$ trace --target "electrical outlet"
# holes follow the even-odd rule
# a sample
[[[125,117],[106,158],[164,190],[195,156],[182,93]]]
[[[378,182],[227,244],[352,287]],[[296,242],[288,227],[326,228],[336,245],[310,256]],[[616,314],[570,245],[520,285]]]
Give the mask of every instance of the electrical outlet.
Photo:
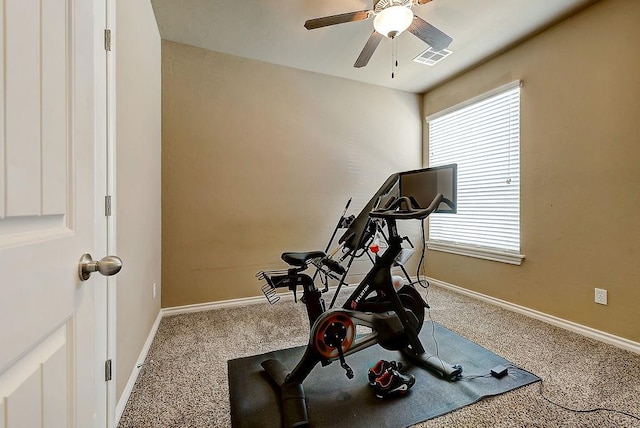
[[[607,291],[608,290],[604,289],[595,288],[595,303],[601,304],[603,305],[607,305]]]
[[[156,299],[156,283],[153,283],[152,293],[153,299]]]

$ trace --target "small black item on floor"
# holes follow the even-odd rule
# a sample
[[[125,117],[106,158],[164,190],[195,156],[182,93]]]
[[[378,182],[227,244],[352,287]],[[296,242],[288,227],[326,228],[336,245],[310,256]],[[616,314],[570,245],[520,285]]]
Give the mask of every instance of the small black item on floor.
[[[508,374],[508,368],[502,365],[498,365],[491,370],[491,375],[496,378],[500,379]]]

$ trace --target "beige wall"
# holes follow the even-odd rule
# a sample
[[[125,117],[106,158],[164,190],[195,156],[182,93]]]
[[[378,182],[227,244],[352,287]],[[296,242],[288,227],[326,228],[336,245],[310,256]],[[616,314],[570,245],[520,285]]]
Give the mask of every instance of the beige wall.
[[[161,41],[149,0],[119,0],[116,5],[116,102],[117,106],[116,127],[116,178],[117,182],[116,203],[116,241],[117,253],[123,260],[124,266],[117,278],[117,290],[116,397],[120,397],[160,309],[161,265],[161,99]],[[157,283],[158,294],[155,301],[152,296],[152,284]]]
[[[352,211],[358,212],[391,172],[420,167],[422,137],[421,116],[421,96],[208,51],[163,40],[162,57],[162,86],[163,290],[162,306],[167,307],[260,295],[259,283],[254,276],[258,270],[284,266],[279,257],[283,251],[323,249],[349,197],[353,195]]]
[[[428,115],[516,79],[524,80],[521,96],[521,251],[527,257],[521,267],[431,251],[427,254],[428,274],[435,278],[606,332],[640,342],[640,227],[638,222],[640,209],[640,27],[640,2],[633,0],[603,0],[525,43],[425,95],[424,114]],[[603,306],[594,303],[594,287],[609,289],[609,305]]]

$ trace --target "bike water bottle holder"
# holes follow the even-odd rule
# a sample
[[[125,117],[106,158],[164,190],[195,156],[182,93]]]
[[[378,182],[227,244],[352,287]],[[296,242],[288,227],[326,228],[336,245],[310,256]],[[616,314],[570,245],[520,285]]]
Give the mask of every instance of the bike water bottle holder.
[[[305,284],[305,278],[312,282],[311,278],[310,278],[300,272],[306,269],[306,265],[302,267],[269,271],[261,271],[256,274],[257,279],[267,282],[260,287],[267,300],[272,305],[276,303],[280,300],[280,296],[276,291],[277,288],[287,288],[293,292],[295,302],[297,302],[297,287]]]
[[[261,286],[261,290],[263,293],[268,302],[272,305],[276,303],[280,300],[280,296],[278,295],[276,291],[269,283],[265,283],[265,284]]]
[[[287,288],[293,292],[295,302],[297,302],[297,287],[302,286],[304,291],[302,301],[305,302],[305,293],[309,293],[316,290],[313,279],[303,272],[311,265],[316,267],[317,271],[322,273],[328,278],[338,280],[342,279],[337,275],[344,275],[346,272],[345,268],[336,261],[326,256],[325,252],[319,251],[313,251],[309,252],[291,252],[283,253],[282,258],[291,266],[287,269],[283,269],[267,271],[260,271],[255,275],[258,280],[266,282],[260,287],[268,302],[272,305],[278,302],[281,297],[276,290],[278,288]]]
[[[256,277],[261,281],[265,281],[265,284],[261,285],[261,290],[268,302],[272,305],[278,302],[281,298],[276,289],[277,287],[272,278],[274,276],[280,276],[287,275],[287,270],[278,270],[276,271],[261,271],[256,274]]]

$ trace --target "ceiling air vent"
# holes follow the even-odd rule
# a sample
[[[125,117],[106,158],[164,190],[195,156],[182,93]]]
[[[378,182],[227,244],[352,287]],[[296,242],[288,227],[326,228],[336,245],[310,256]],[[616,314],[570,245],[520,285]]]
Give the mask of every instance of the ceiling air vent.
[[[438,51],[434,50],[430,47],[413,59],[413,61],[430,66],[432,66],[439,62],[451,54],[453,52],[447,49],[443,49]]]

